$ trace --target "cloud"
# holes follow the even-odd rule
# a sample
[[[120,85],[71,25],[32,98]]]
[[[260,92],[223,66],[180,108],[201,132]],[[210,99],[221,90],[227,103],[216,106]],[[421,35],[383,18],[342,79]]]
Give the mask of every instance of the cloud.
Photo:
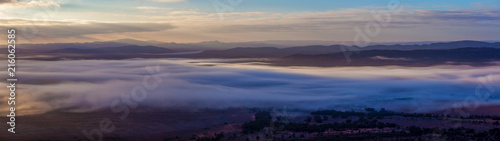
[[[173,11],[168,13],[168,14],[175,15],[185,15],[183,16],[188,15],[198,15],[202,13],[194,10],[190,10],[192,11]]]
[[[258,13],[229,13],[225,14],[225,18],[230,20],[221,28],[217,28],[213,31],[225,32],[229,32],[233,31],[238,32],[273,31],[284,31],[293,32],[303,30],[307,31],[322,30],[328,30],[333,31],[336,29],[351,29],[355,26],[363,27],[366,23],[377,21],[371,10],[355,9],[350,9],[346,10],[321,12],[300,12],[284,14],[268,13],[264,14]],[[396,14],[391,14],[389,25],[385,28],[404,30],[410,27],[412,29],[447,26],[460,26],[464,27],[489,26],[493,25],[497,26],[500,21],[500,11],[493,9],[487,9],[483,10],[419,10],[413,11],[409,10]],[[380,10],[377,13],[390,13],[390,11]]]
[[[95,14],[96,16],[82,16],[98,23],[128,22],[168,23],[176,29],[166,30],[147,28],[149,37],[139,36],[125,32],[107,33],[101,37],[96,35],[88,36],[71,36],[73,41],[77,42],[98,40],[103,41],[124,38],[132,38],[142,40],[157,40],[169,42],[196,42],[210,40],[218,40],[227,42],[273,40],[316,40],[353,41],[356,33],[353,29],[357,27],[363,30],[368,23],[378,23],[376,18],[372,13],[374,9],[378,13],[391,13],[385,8],[354,9],[343,9],[331,11],[299,11],[286,13],[257,11],[216,13],[197,9],[186,9],[166,8],[156,6],[139,6],[129,7],[127,12],[122,11],[118,12],[99,11],[87,13],[71,12],[60,12],[54,18],[63,20],[74,17],[77,19],[81,16]],[[447,10],[432,10],[412,9],[408,8],[396,14],[390,15],[390,22],[387,26],[383,26],[379,35],[370,40],[376,42],[426,41],[473,40],[495,40],[500,38],[498,26],[500,22],[500,10],[492,8],[478,9],[480,8]],[[48,38],[46,42],[62,41]],[[47,33],[51,31],[46,29],[47,34],[61,34],[59,33]],[[224,20],[220,19],[219,14],[224,15]],[[15,13],[6,13],[3,15],[11,15]],[[181,37],[171,35],[183,35]],[[155,33],[150,34],[153,29]],[[65,28],[66,24],[60,27]],[[116,32],[116,29],[109,29]]]
[[[4,9],[22,8],[26,8],[45,7],[60,7],[61,5],[61,1],[59,0],[41,0],[43,1],[37,0],[24,1],[8,0],[0,0],[0,7]]]
[[[383,60],[398,61],[410,61],[413,59],[405,58],[391,58],[383,56],[374,56],[376,57],[371,57],[370,59],[379,60]]]
[[[441,11],[435,10],[418,10],[414,16],[420,20],[430,19],[434,20],[447,21],[453,20],[454,21],[470,22],[491,21],[499,21],[500,19],[500,14],[498,14],[500,10],[462,10],[464,11],[458,10]]]
[[[186,0],[152,0],[150,1],[159,2],[164,2],[168,3],[175,2],[182,2]]]
[[[15,0],[0,0],[0,4],[8,3],[17,2]]]
[[[159,7],[145,6],[138,6],[140,7],[136,7],[135,9],[144,10],[159,10],[164,9],[166,8]]]
[[[150,32],[167,30],[175,28],[174,26],[168,23],[158,23],[136,22],[120,22],[108,23],[88,21],[77,21],[79,22],[71,21],[39,21],[23,20],[17,19],[19,20],[0,20],[0,23],[5,23],[0,27],[9,28],[15,28],[21,30],[25,29],[28,30],[24,33],[31,33],[35,36],[39,38],[49,39],[56,38],[79,37],[83,37],[87,35],[100,34],[112,34],[129,33]]]
[[[160,86],[148,92],[147,97],[140,105],[157,108],[218,109],[232,107],[279,107],[286,106],[291,108],[312,109],[323,109],[334,108],[347,110],[367,107],[384,108],[400,111],[414,112],[444,109],[450,107],[455,103],[461,103],[465,98],[476,95],[474,92],[481,83],[478,78],[491,75],[493,80],[487,83],[492,86],[500,85],[500,75],[497,71],[500,67],[494,66],[477,68],[468,66],[441,66],[421,68],[393,67],[353,67],[331,68],[295,68],[223,64],[208,67],[193,63],[188,63],[195,61],[204,64],[211,62],[202,60],[148,59],[138,59],[134,60],[85,60],[63,61],[24,61],[20,69],[24,73],[19,76],[20,84],[18,93],[23,94],[18,96],[19,110],[26,114],[34,114],[57,110],[63,110],[73,112],[85,112],[109,108],[111,102],[126,94],[130,94],[133,87],[142,85],[144,76],[149,75],[145,67],[159,65],[161,72],[154,75],[162,77]],[[498,103],[500,92],[494,92],[488,101],[478,101],[482,104]],[[5,99],[6,91],[1,91],[0,97]]]

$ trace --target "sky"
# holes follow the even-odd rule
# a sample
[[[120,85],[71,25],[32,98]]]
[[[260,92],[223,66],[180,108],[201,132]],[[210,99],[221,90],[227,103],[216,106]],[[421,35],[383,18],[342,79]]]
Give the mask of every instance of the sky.
[[[185,43],[217,40],[227,42],[261,41],[270,40],[307,40],[346,41],[358,43],[383,42],[447,41],[466,40],[479,40],[488,41],[500,39],[500,0],[443,0],[439,1],[427,0],[359,0],[355,1],[345,0],[317,0],[313,1],[295,0],[146,0],[0,0],[0,29],[14,28],[18,29],[22,43],[47,43],[107,41],[127,38],[146,41],[151,40]]]

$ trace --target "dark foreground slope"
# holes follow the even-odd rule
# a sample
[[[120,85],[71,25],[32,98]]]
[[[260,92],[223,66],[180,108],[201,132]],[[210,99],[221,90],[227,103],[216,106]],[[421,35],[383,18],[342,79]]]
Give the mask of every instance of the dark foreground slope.
[[[486,114],[467,113],[467,117],[454,114],[443,114],[447,112],[431,113],[402,113],[370,108],[357,111],[342,111],[330,110],[306,111],[295,109],[288,110],[284,109],[237,108],[231,109],[193,111],[174,109],[154,109],[143,107],[130,112],[125,119],[118,118],[122,115],[108,110],[85,113],[78,113],[55,111],[38,115],[22,116],[16,117],[18,124],[15,135],[7,132],[0,132],[0,140],[12,141],[23,140],[93,140],[106,140],[128,141],[143,140],[160,141],[164,140],[173,141],[197,140],[201,141],[234,140],[307,140],[315,141],[322,140],[432,140],[497,140],[500,136],[500,117],[493,111],[500,109],[500,106],[493,106],[493,110]],[[101,126],[110,127],[103,133]],[[104,125],[102,120],[108,120],[109,126]],[[1,119],[2,123],[8,119]]]

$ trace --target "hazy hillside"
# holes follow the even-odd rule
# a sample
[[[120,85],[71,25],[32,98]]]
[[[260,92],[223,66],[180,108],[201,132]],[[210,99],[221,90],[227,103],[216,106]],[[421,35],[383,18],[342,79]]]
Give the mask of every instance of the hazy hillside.
[[[92,54],[111,53],[172,53],[176,51],[172,51],[174,50],[159,47],[149,46],[123,46],[119,47],[111,47],[97,48],[89,49],[69,48],[56,50],[48,52],[49,53],[65,53],[82,54],[86,54],[90,53]]]
[[[468,47],[483,47],[496,48],[500,48],[500,42],[491,43],[478,41],[457,41],[453,42],[446,42],[434,43],[418,45],[419,44],[413,45],[376,45],[370,46],[363,48],[360,49],[365,50],[372,50],[376,49],[387,50],[411,50],[432,49],[452,49]]]
[[[349,51],[378,50],[392,50],[396,51],[421,50],[444,50],[453,49],[474,47],[479,48],[500,48],[500,43],[493,43],[474,41],[455,41],[457,42],[440,43],[436,43],[420,45],[377,45],[360,48],[358,47],[353,47],[338,45],[324,46],[318,45],[306,46],[290,47],[286,48],[266,47],[241,47],[224,50],[211,50],[205,51],[199,54],[187,56],[185,57],[192,58],[190,57],[199,58],[268,58],[283,57],[295,54],[323,54],[336,53],[345,51]]]
[[[480,66],[483,65],[490,65],[489,63],[496,61],[500,61],[500,49],[494,48],[458,48],[460,49],[442,50],[413,50],[409,51],[391,50],[370,50],[357,52],[353,52],[349,55],[341,52],[337,53],[311,55],[301,54],[292,55],[271,61],[274,65],[287,66],[383,66],[388,65],[411,66],[427,66],[445,64],[463,64]]]

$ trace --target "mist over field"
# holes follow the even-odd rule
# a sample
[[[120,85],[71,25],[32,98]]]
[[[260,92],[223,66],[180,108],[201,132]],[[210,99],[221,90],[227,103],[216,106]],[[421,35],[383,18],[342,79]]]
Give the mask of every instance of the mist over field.
[[[150,75],[145,66],[153,68],[158,67],[158,73],[152,73],[161,79],[158,87],[148,91],[146,100],[139,102],[140,106],[158,108],[220,109],[238,107],[253,107],[262,108],[286,106],[292,108],[311,110],[333,108],[343,110],[362,109],[366,107],[383,108],[404,112],[426,112],[444,109],[463,104],[465,99],[476,96],[476,91],[479,85],[490,87],[497,87],[500,83],[500,66],[496,65],[481,67],[475,67],[463,65],[459,66],[407,67],[395,66],[375,67],[333,67],[329,68],[309,67],[277,67],[260,65],[229,63],[216,63],[224,60],[164,59],[131,59],[127,60],[78,60],[56,61],[36,61],[22,60],[19,70],[19,94],[17,99],[19,115],[26,115],[39,114],[56,110],[72,112],[89,112],[109,109],[113,100],[120,99],[122,95],[131,93],[133,87],[142,85],[144,77]],[[478,100],[481,105],[498,103],[500,92],[496,90],[489,98]],[[479,93],[488,93],[487,87],[481,87]],[[3,90],[0,95],[4,98],[9,95]],[[4,107],[1,112],[7,112]]]
[[[4,60],[4,71],[0,72],[4,89],[0,93],[0,105],[1,141],[76,140],[105,141],[109,140],[128,141],[186,141],[265,140],[282,141],[411,140],[500,140],[500,46],[500,0],[342,0],[149,0],[0,0],[0,35],[4,40],[0,45],[0,58]]]

